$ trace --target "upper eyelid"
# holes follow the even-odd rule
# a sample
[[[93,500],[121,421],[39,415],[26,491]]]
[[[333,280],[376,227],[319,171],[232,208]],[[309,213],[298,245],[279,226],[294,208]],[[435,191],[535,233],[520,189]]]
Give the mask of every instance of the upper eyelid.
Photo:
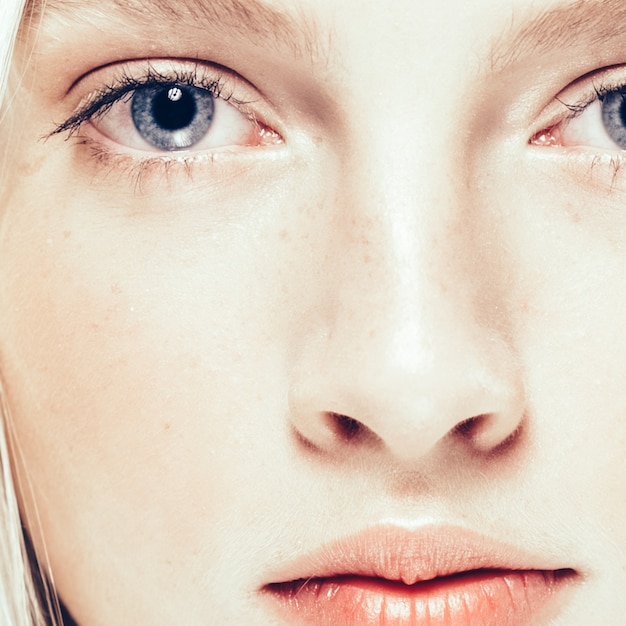
[[[65,95],[71,95],[79,85],[93,76],[120,68],[123,73],[125,68],[133,68],[137,66],[144,69],[146,73],[152,74],[159,77],[167,77],[158,67],[173,70],[184,67],[190,72],[195,72],[199,75],[208,70],[219,75],[232,75],[236,73],[222,64],[199,58],[167,56],[156,56],[158,57],[134,58],[124,58],[95,67],[77,77],[66,90]],[[241,80],[254,87],[245,77],[237,75]]]

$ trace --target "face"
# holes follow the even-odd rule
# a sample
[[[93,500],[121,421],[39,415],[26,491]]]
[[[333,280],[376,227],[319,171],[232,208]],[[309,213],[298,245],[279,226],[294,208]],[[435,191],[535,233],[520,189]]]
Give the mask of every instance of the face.
[[[48,559],[58,593],[79,625],[272,624],[498,625],[619,623],[626,608],[626,473],[626,289],[626,116],[622,102],[626,72],[626,40],[616,27],[626,16],[622,3],[512,0],[334,3],[329,0],[137,2],[50,0],[46,12],[23,27],[15,64],[22,78],[0,132],[8,151],[0,203],[0,361],[24,517],[41,560]]]

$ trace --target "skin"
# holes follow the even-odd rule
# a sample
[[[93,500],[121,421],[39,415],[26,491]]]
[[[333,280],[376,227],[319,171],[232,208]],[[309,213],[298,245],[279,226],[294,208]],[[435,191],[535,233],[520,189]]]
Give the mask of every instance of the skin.
[[[565,131],[548,146],[533,145],[532,137],[570,115],[556,100],[578,78],[602,67],[626,62],[626,39],[607,47],[527,49],[506,69],[494,63],[494,46],[537,11],[536,3],[523,0],[348,2],[299,0],[285,4],[293,19],[312,25],[314,53],[288,54],[261,40],[146,20],[132,30],[116,8],[44,16],[37,40],[25,28],[15,63],[26,73],[0,132],[9,151],[0,201],[0,363],[13,432],[16,471],[23,487],[22,508],[40,557],[47,553],[58,592],[80,626],[122,624],[282,624],[258,592],[280,562],[383,520],[460,525],[532,550],[579,572],[578,583],[560,600],[550,625],[619,624],[626,609],[626,503],[626,356],[626,174],[607,164],[617,147],[569,145]],[[193,156],[188,168],[177,164],[134,167],[143,155],[109,141],[124,158],[112,159],[79,142],[96,131],[85,127],[68,142],[60,135],[40,140],[111,76],[110,64],[145,58],[195,58],[229,67],[259,88],[250,107],[283,141],[261,146],[218,147]],[[345,415],[358,423],[358,437],[344,437],[330,414]]]

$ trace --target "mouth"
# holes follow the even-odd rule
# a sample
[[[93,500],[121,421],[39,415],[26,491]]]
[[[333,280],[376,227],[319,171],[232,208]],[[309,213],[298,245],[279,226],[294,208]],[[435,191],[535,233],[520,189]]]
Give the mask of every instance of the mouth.
[[[525,626],[548,621],[562,605],[563,593],[580,575],[572,568],[545,562],[545,558],[530,555],[513,547],[496,543],[484,537],[456,528],[438,528],[415,532],[392,527],[378,527],[323,547],[287,566],[276,580],[264,586],[263,590],[288,623],[310,626]]]

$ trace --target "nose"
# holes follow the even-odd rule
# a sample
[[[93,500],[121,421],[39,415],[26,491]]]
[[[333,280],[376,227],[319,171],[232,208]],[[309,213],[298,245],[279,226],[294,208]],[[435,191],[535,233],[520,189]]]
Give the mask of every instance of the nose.
[[[435,217],[410,205],[405,209],[369,211],[371,197],[356,208],[352,202],[332,230],[334,234],[321,255],[326,264],[316,312],[300,346],[290,391],[290,419],[299,439],[318,451],[340,458],[356,450],[372,449],[404,465],[415,464],[446,442],[452,441],[486,455],[515,439],[523,420],[525,399],[520,368],[507,326],[505,270],[491,231],[488,245],[475,224],[464,223],[463,213],[439,206]]]

